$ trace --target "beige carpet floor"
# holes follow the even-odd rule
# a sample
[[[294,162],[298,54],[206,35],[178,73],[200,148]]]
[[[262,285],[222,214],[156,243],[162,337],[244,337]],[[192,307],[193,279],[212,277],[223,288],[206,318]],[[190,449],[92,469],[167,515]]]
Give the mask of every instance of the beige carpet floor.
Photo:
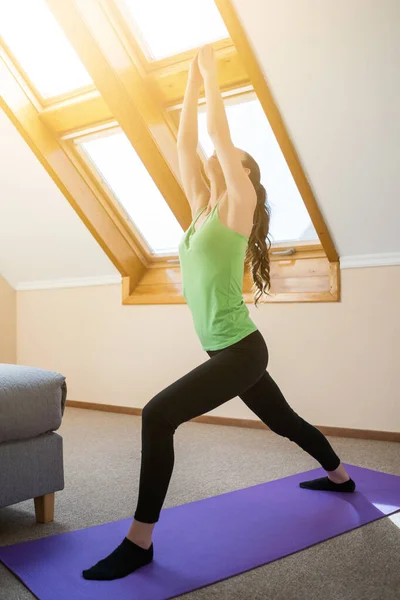
[[[140,433],[141,419],[137,417],[72,408],[67,408],[60,432],[64,439],[65,467],[65,490],[57,494],[55,521],[47,525],[35,525],[33,501],[28,501],[0,510],[0,545],[10,544],[131,517],[135,509],[140,463]],[[191,600],[270,600],[400,600],[400,513],[365,526],[254,570],[184,596]],[[169,507],[243,488],[318,467],[317,463],[293,443],[268,431],[186,423],[175,434],[176,463],[165,506]],[[331,437],[330,441],[343,462],[400,475],[400,444]],[[0,564],[0,600],[31,600],[33,596],[4,566]]]

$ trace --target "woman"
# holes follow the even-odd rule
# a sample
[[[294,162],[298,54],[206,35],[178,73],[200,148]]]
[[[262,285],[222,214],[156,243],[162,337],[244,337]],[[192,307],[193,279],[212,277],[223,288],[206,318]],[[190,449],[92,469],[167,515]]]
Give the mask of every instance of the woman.
[[[293,441],[317,460],[327,472],[327,477],[299,484],[310,489],[347,492],[354,492],[355,484],[349,476],[325,436],[293,411],[266,370],[268,362],[268,351],[263,337],[250,317],[242,295],[243,274],[245,259],[250,266],[259,298],[269,286],[269,261],[266,241],[269,225],[269,213],[257,163],[246,153],[234,147],[217,81],[217,68],[212,46],[204,46],[197,54],[191,65],[178,134],[178,150],[183,186],[192,210],[193,220],[179,246],[184,295],[192,314],[195,328],[203,348],[210,358],[155,396],[144,408],[142,423],[142,459],[138,503],[133,524],[121,544],[107,557],[82,574],[87,579],[114,579],[126,576],[153,559],[152,531],[159,518],[173,469],[174,459],[173,435],[179,425],[207,412],[237,396],[274,432]],[[205,166],[211,189],[204,184],[196,151],[198,140],[197,112],[199,91],[203,80],[205,88],[208,131],[216,151]]]

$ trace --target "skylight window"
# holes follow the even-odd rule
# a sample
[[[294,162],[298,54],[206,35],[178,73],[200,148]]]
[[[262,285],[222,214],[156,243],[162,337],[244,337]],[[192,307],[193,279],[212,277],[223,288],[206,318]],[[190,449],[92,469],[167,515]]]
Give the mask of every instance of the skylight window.
[[[154,254],[176,254],[179,242],[183,234],[183,230],[159,191],[157,187],[124,133],[118,132],[79,143],[98,170],[118,201],[132,221],[134,225],[145,240]]]
[[[271,241],[276,242],[304,240],[317,240],[318,238],[305,205],[294,181],[285,159],[263,110],[256,96],[252,94],[239,101],[235,99],[226,101],[226,108],[233,144],[252,155],[259,165],[261,172],[261,181],[266,189],[269,203],[271,207],[271,221],[270,225]],[[214,149],[212,142],[207,133],[206,114],[204,109],[199,114],[199,141],[206,156],[210,156]]]
[[[93,84],[92,80],[49,9],[44,0],[11,0],[0,2],[0,35],[23,70],[40,95],[45,99],[57,96]]]
[[[230,37],[226,27],[213,0],[124,0],[128,14],[133,22],[134,36],[142,42],[143,49],[151,59],[160,59],[222,39]]]

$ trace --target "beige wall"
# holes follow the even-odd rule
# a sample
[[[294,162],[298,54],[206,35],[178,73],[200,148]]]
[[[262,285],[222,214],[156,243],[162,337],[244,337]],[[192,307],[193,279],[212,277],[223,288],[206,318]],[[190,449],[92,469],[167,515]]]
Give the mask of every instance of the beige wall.
[[[390,431],[400,431],[399,391],[400,387],[400,318],[400,266],[352,269],[342,271],[342,303],[280,304],[264,305],[257,309],[249,305],[252,316],[266,340],[270,351],[270,372],[295,410],[310,422],[319,425]],[[18,363],[61,371],[67,378],[70,399],[136,407],[142,407],[159,391],[208,358],[196,338],[187,305],[122,306],[120,286],[97,287],[18,292]],[[211,414],[247,418],[255,417],[237,397]]]
[[[0,363],[16,363],[16,292],[0,274]]]

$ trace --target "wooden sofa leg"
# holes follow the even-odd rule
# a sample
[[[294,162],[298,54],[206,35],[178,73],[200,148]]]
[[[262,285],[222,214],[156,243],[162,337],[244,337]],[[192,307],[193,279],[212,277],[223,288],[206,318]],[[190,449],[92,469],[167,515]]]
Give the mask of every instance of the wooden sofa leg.
[[[54,513],[55,493],[50,493],[40,497],[34,498],[35,510],[36,518],[36,522],[45,524],[50,522],[54,520]]]

